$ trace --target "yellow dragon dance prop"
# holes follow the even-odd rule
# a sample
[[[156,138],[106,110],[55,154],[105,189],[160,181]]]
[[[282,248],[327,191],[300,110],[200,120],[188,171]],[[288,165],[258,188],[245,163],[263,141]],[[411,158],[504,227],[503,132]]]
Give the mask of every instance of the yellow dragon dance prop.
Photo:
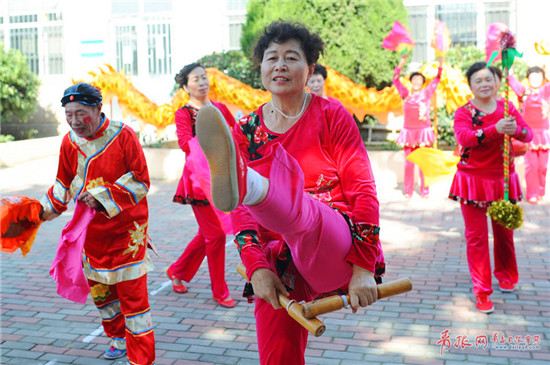
[[[534,45],[536,52],[542,55],[550,55],[550,42],[545,41],[547,40],[542,40],[539,42],[535,42]]]
[[[186,104],[190,97],[180,88],[169,104],[158,105],[134,87],[129,78],[122,72],[118,72],[111,66],[106,63],[105,68],[99,68],[99,72],[91,71],[87,73],[92,76],[92,84],[101,89],[106,103],[110,103],[115,96],[125,116],[132,115],[144,123],[153,125],[159,130],[163,130],[167,126],[173,124],[175,111]],[[388,113],[402,114],[402,102],[395,87],[387,87],[380,91],[375,89],[356,84],[345,76],[332,69],[327,67],[328,75],[326,86],[327,95],[340,100],[346,109],[357,116],[360,121],[368,114],[376,116],[382,124],[386,124]],[[246,114],[256,109],[262,104],[270,100],[269,92],[256,89],[224,74],[216,68],[206,68],[207,74],[210,81],[210,90],[209,99],[227,104],[232,111],[239,110]],[[457,68],[445,65],[441,81],[437,92],[439,105],[445,104],[449,113],[454,111],[472,96],[464,77]],[[437,75],[437,63],[427,63],[421,69],[429,82]],[[406,85],[411,84],[404,76],[401,81]]]

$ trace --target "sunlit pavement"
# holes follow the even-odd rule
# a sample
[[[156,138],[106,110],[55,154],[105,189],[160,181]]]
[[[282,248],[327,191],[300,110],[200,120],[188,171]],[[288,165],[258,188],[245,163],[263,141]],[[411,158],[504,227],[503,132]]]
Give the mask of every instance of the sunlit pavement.
[[[410,293],[379,301],[372,306],[353,315],[349,309],[321,316],[328,329],[320,338],[310,336],[306,364],[548,364],[550,360],[550,200],[538,205],[521,204],[525,211],[525,224],[515,235],[520,278],[515,293],[500,293],[497,282],[493,282],[495,312],[489,315],[476,311],[467,265],[463,223],[458,204],[446,198],[449,182],[433,185],[429,200],[416,195],[406,201],[398,188],[377,181],[381,206],[381,237],[387,262],[386,282],[405,276],[412,279],[414,288]],[[173,292],[165,273],[166,268],[183,250],[198,229],[191,208],[170,202],[177,182],[153,181],[148,197],[150,206],[150,234],[159,252],[153,259],[157,268],[147,277],[154,323],[158,364],[258,364],[252,306],[241,296],[244,280],[234,271],[239,258],[232,242],[227,245],[226,278],[233,297],[237,302],[236,308],[225,309],[217,305],[211,297],[206,261],[194,280],[188,284],[189,292],[183,295]],[[1,364],[125,364],[124,358],[114,361],[105,360],[101,356],[109,341],[102,332],[98,313],[90,298],[85,305],[71,302],[57,296],[54,282],[48,274],[61,230],[71,216],[72,208],[58,219],[42,225],[31,252],[24,259],[19,252],[1,255]],[[12,168],[0,169],[2,195],[22,194],[39,199],[54,180],[58,160],[53,157],[24,163]]]

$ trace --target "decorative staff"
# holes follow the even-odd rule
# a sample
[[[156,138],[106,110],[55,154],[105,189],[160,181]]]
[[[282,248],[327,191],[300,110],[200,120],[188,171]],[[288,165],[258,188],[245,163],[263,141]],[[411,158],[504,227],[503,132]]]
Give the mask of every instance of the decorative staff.
[[[500,224],[509,229],[516,229],[520,228],[523,222],[523,210],[519,205],[511,203],[509,199],[510,177],[509,167],[510,165],[510,154],[511,144],[509,135],[505,133],[504,140],[504,149],[503,153],[504,161],[504,198],[492,204],[487,211],[487,215]],[[504,117],[509,117],[509,109],[508,105],[509,101],[509,71],[513,64],[515,57],[523,57],[515,48],[515,41],[514,37],[510,31],[503,31],[500,37],[503,73],[503,78],[505,82],[505,108]],[[489,66],[499,53],[498,52],[494,51],[488,64]]]

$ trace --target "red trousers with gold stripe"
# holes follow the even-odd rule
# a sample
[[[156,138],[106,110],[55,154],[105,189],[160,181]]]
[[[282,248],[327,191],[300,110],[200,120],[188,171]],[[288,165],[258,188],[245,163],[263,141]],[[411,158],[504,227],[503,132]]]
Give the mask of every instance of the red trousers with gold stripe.
[[[155,363],[155,343],[147,290],[147,274],[139,278],[110,285],[100,283],[92,280],[88,280],[93,300],[101,315],[104,331],[112,340],[111,345],[121,349],[127,349],[127,359],[130,364],[149,365]]]

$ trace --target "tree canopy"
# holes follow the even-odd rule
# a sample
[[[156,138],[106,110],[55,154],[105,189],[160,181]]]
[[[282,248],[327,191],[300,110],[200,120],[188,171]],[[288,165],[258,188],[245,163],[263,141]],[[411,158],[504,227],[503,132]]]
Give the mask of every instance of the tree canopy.
[[[401,0],[378,0],[368,1],[346,0],[306,0],[288,1],[266,0],[251,0],[248,4],[246,21],[242,28],[241,47],[246,54],[250,55],[256,38],[264,27],[273,21],[280,19],[301,22],[314,32],[318,33],[325,42],[325,54],[319,62],[334,69],[350,78],[356,83],[380,89],[391,84],[394,67],[398,63],[399,57],[396,53],[382,48],[382,41],[392,28],[393,23],[397,20],[406,25],[408,24],[408,14]]]
[[[0,113],[3,119],[9,116],[14,116],[20,118],[24,123],[35,110],[38,104],[38,91],[39,81],[38,76],[32,73],[24,57],[21,52],[15,49],[11,49],[6,52],[4,49],[4,44],[0,42]]]

